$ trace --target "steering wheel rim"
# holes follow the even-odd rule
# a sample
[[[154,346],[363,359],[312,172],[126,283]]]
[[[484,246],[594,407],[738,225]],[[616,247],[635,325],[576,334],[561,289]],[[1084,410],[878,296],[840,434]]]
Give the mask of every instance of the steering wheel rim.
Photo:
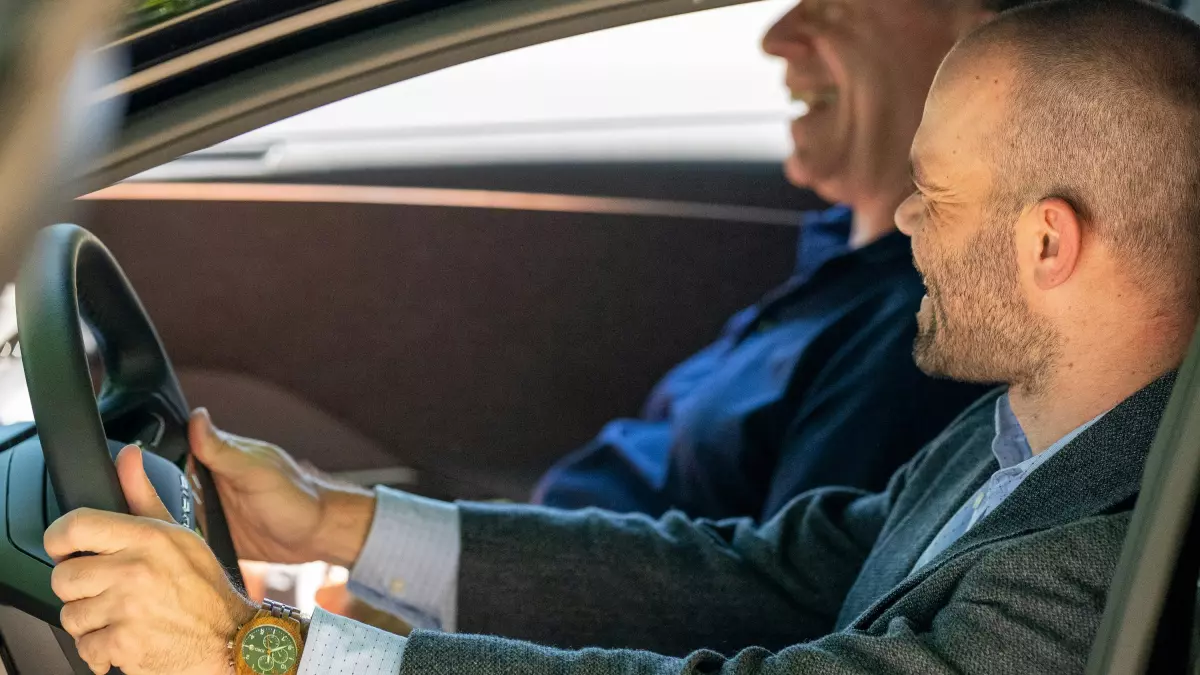
[[[32,408],[49,477],[63,513],[82,507],[129,513],[110,454],[103,421],[106,416],[141,406],[152,407],[166,426],[172,426],[185,437],[189,409],[162,342],[129,281],[108,249],[92,234],[76,225],[58,224],[40,231],[17,278],[17,316],[22,359]],[[208,470],[198,462],[190,463],[204,495],[204,537],[235,583],[242,585],[237,558],[220,499]],[[88,324],[100,348],[106,374],[99,396],[94,395],[80,320]],[[166,457],[182,468],[184,457]]]

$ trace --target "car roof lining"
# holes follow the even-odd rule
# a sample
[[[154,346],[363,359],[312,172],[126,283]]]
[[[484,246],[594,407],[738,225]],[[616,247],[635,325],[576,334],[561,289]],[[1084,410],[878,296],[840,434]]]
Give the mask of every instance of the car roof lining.
[[[296,56],[233,75],[220,83],[165,102],[129,119],[112,147],[88,173],[83,185],[85,191],[96,190],[190,152],[203,149],[256,128],[369,90],[479,58],[574,35],[689,12],[744,3],[753,0],[561,0],[548,6],[544,0],[481,0],[458,5],[309,49]]]

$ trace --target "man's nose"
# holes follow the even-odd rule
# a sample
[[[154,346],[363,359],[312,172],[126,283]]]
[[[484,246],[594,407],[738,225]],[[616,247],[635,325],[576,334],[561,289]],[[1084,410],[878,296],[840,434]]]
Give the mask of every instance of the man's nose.
[[[895,211],[894,220],[897,227],[903,234],[912,237],[919,227],[923,212],[920,202],[920,195],[915,190],[909,197],[905,199]]]
[[[809,10],[804,6],[806,0],[803,0],[771,26],[762,39],[762,48],[765,53],[790,61],[808,58],[813,55],[812,38],[812,23],[809,19]]]

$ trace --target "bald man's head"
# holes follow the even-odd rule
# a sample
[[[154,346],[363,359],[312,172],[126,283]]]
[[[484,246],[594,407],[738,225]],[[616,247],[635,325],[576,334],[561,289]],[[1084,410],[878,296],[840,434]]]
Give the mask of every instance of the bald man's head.
[[[1057,0],[1015,9],[968,36],[949,57],[942,73],[950,77],[982,62],[1008,79],[999,128],[987,151],[994,169],[993,204],[1012,215],[1042,198],[1061,197],[1078,211],[1086,231],[1102,238],[1127,259],[1130,272],[1164,303],[1187,303],[1194,311],[1200,302],[1200,27],[1178,14],[1141,0]]]
[[[1050,0],[1008,12],[969,35],[950,53],[935,79],[910,154],[916,191],[896,212],[897,225],[912,237],[914,260],[925,281],[928,296],[918,316],[917,364],[927,371],[969,381],[1002,381],[1028,393],[1044,390],[1063,372],[1076,370],[1090,357],[1107,369],[1120,362],[1151,341],[1174,340],[1155,352],[1166,361],[1193,325],[1200,305],[1200,28],[1177,14],[1137,0]]]

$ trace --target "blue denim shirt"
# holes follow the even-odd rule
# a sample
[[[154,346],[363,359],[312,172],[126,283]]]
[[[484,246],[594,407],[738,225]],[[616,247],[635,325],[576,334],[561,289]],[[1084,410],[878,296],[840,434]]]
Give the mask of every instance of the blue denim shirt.
[[[671,370],[651,393],[639,418],[614,420],[593,441],[556,465],[541,481],[533,501],[561,508],[599,507],[621,512],[643,512],[655,516],[675,507],[697,518],[770,517],[799,493],[826,485],[847,485],[874,492],[883,489],[892,473],[952,420],[965,406],[985,393],[985,388],[929,378],[916,368],[911,355],[923,285],[912,264],[909,240],[897,231],[853,251],[847,244],[852,215],[845,206],[807,215],[802,227],[796,267],[793,277],[754,306],[732,317],[718,341]]]

